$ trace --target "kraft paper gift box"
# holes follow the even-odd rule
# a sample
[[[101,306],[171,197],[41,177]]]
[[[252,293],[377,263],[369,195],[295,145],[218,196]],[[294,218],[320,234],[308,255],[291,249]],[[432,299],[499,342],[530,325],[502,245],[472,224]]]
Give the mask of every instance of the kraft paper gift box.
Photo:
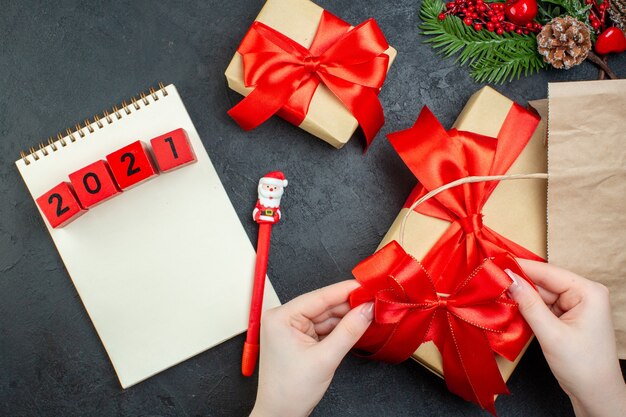
[[[344,146],[354,133],[358,126],[357,120],[342,103],[324,84],[320,83],[313,96],[305,119],[298,127],[320,138],[336,148],[340,148]],[[297,42],[306,48],[310,47],[317,30],[324,9],[309,0],[268,0],[255,20],[262,22]],[[245,86],[243,76],[243,61],[241,55],[236,52],[225,72],[229,88],[246,97],[253,89]],[[397,55],[395,48],[389,47],[385,52],[389,57],[389,67]]]
[[[546,255],[546,181],[542,179],[501,181],[483,207],[483,223],[505,237],[521,245],[545,259]],[[484,87],[471,97],[453,126],[459,130],[468,131],[496,138],[513,102],[489,87]],[[403,249],[418,260],[422,259],[447,229],[450,223],[440,219],[412,212],[407,219],[403,242]],[[530,102],[542,119],[534,134],[524,149],[510,168],[507,174],[545,173],[547,168],[547,150],[545,144],[547,124],[547,104],[545,100]],[[423,344],[413,353],[412,358],[440,377],[444,377],[442,358],[434,343],[430,341]],[[400,226],[408,208],[403,208],[392,225],[378,248],[382,248],[393,240],[400,241]],[[501,356],[496,356],[497,363],[504,380],[508,380],[524,352],[512,363]]]

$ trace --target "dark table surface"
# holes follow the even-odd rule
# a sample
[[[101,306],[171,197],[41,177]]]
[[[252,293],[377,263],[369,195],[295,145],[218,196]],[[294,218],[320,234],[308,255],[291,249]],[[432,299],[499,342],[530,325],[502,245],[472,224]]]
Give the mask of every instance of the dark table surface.
[[[256,227],[249,217],[258,178],[269,169],[283,168],[291,182],[283,204],[288,220],[275,229],[269,275],[283,303],[304,292],[350,277],[351,268],[375,249],[416,181],[391,148],[383,134],[410,126],[422,105],[428,105],[446,126],[451,124],[470,95],[481,86],[471,80],[466,69],[435,54],[418,33],[420,1],[337,0],[319,3],[353,24],[375,16],[390,42],[400,52],[380,96],[388,121],[366,156],[362,154],[363,141],[359,134],[340,151],[275,117],[253,132],[244,133],[225,113],[241,97],[227,88],[223,73],[234,51],[262,5],[262,1],[207,1],[196,2],[148,1],[100,2],[0,2],[0,351],[0,416],[244,416],[252,409],[257,380],[240,376],[241,335],[127,390],[121,389],[112,367],[14,163],[20,151],[161,81],[176,85],[251,240],[256,241]],[[448,393],[443,382],[412,361],[395,366],[347,357],[313,416],[476,416],[488,414]],[[550,371],[535,341],[508,382],[512,395],[499,397],[497,404],[501,416],[572,416],[571,406]],[[585,80],[597,78],[597,69],[587,62],[569,71],[547,71],[496,88],[519,103],[546,97],[548,81]],[[611,65],[621,77],[626,76],[626,54],[611,59]]]

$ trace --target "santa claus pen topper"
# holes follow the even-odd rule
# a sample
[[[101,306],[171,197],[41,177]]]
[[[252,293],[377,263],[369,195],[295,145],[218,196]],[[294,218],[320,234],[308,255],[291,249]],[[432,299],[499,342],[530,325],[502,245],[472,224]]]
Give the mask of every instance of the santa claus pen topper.
[[[281,171],[274,171],[267,174],[259,180],[258,191],[258,199],[253,212],[253,218],[259,225],[259,229],[253,288],[247,336],[244,346],[242,358],[242,375],[251,376],[255,370],[259,349],[259,334],[264,288],[268,258],[272,225],[279,222],[281,218],[280,200],[288,183]]]

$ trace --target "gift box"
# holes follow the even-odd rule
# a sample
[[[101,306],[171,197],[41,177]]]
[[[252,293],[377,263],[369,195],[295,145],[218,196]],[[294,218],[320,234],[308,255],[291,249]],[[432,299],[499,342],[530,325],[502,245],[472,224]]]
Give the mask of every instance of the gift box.
[[[256,127],[275,113],[337,148],[342,148],[360,124],[369,144],[385,121],[377,95],[389,69],[397,51],[388,45],[376,23],[371,19],[353,28],[309,0],[268,0],[256,19],[225,72],[229,87],[247,97],[228,112],[246,131]]]
[[[546,102],[533,102],[535,110],[526,110],[487,86],[472,96],[451,129],[446,132],[429,110],[424,108],[413,128],[389,135],[389,140],[420,182],[413,191],[375,253],[356,267],[353,273],[362,286],[351,295],[352,305],[374,300],[375,322],[356,346],[373,358],[399,362],[409,356],[440,377],[444,377],[450,390],[495,414],[494,399],[499,394],[508,392],[505,384],[531,340],[532,334],[513,301],[505,295],[511,281],[503,270],[510,269],[527,279],[513,257],[541,260],[546,258],[546,179],[521,179],[513,181],[467,183],[444,191],[411,210],[412,205],[431,191],[463,177],[541,173],[545,176],[547,162],[546,137]]]

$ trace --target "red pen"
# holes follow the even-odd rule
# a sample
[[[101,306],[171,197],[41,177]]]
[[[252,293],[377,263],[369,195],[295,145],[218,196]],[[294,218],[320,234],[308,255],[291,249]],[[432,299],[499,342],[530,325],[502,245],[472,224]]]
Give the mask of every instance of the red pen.
[[[288,183],[281,171],[274,171],[267,174],[259,180],[258,191],[258,198],[253,213],[253,218],[259,225],[259,232],[251,304],[247,334],[242,357],[242,375],[251,376],[254,372],[259,352],[259,336],[265,280],[270,244],[272,226],[281,220],[280,200]]]

